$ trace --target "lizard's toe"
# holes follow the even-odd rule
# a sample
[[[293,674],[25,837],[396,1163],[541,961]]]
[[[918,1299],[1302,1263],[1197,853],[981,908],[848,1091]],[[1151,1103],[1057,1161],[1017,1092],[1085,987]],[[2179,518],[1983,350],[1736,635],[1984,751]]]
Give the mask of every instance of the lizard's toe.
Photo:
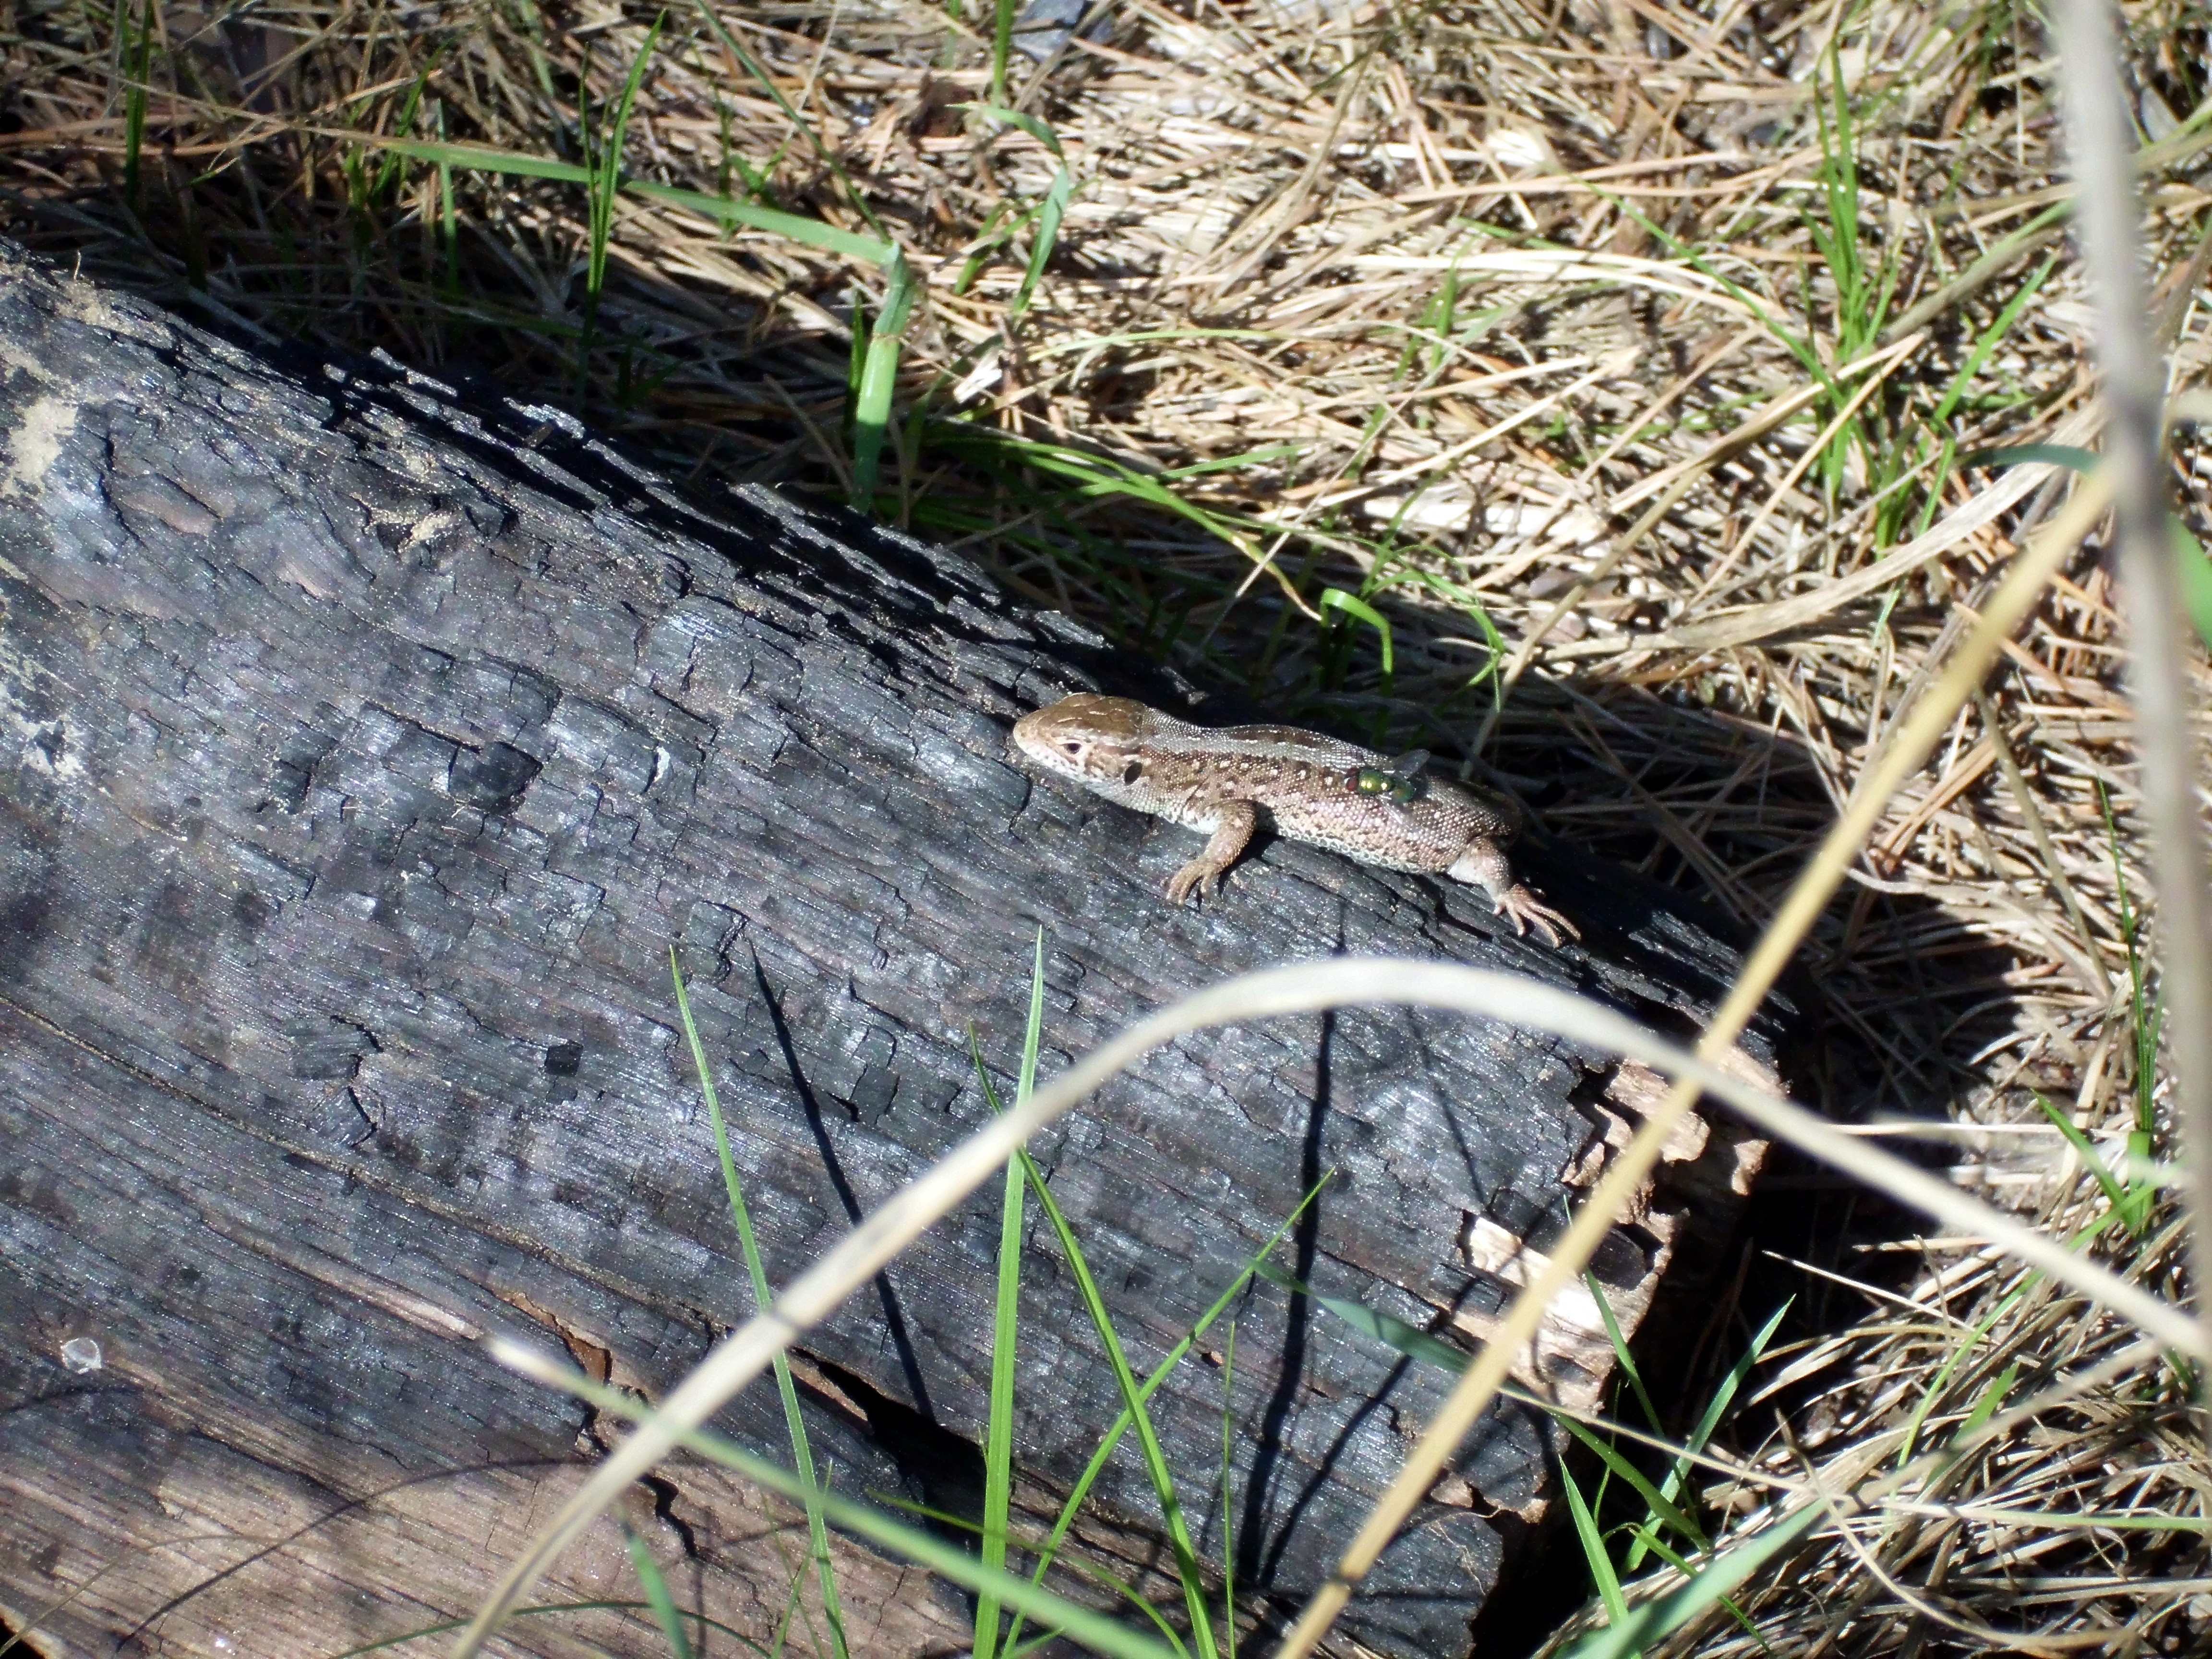
[[[1526,887],[1516,885],[1497,901],[1497,913],[1510,916],[1519,933],[1525,935],[1531,924],[1547,945],[1555,949],[1562,945],[1561,934],[1578,940],[1582,937],[1577,927],[1559,911],[1537,899]]]
[[[1176,908],[1183,907],[1194,890],[1202,897],[1211,891],[1218,890],[1219,874],[1203,860],[1195,860],[1180,868],[1166,884],[1165,894],[1170,904]]]

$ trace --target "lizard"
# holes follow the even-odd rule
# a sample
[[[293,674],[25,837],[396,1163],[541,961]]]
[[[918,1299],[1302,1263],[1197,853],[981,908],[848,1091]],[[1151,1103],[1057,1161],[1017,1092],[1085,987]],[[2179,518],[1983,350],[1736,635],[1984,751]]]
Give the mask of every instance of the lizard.
[[[1173,874],[1164,890],[1171,905],[1214,890],[1261,827],[1380,868],[1441,874],[1482,887],[1522,935],[1531,925],[1555,948],[1561,934],[1581,937],[1574,925],[1514,878],[1505,849],[1521,829],[1521,815],[1510,803],[1430,775],[1425,750],[1394,757],[1303,728],[1273,724],[1212,728],[1194,725],[1133,700],[1080,692],[1023,716],[1013,727],[1013,748],[1036,766],[1117,803],[1210,835],[1205,848]]]

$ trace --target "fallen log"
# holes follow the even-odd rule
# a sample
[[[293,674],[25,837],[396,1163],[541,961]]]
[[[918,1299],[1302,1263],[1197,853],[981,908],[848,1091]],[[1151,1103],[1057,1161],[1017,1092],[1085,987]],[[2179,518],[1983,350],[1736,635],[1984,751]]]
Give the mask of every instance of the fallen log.
[[[1447,956],[1541,975],[1680,1026],[1710,1006],[1735,958],[1650,884],[1535,851],[1528,868],[1586,935],[1565,953],[1512,936],[1480,895],[1275,843],[1202,910],[1169,910],[1158,888],[1195,845],[1185,834],[1026,776],[1005,750],[1016,715],[1086,686],[1188,709],[1188,690],[1064,617],[1014,605],[957,556],[752,489],[698,501],[552,411],[455,392],[389,364],[277,361],[0,251],[0,1316],[19,1336],[0,1359],[0,1615],[57,1650],[326,1654],[465,1613],[603,1448],[614,1425],[501,1370],[477,1339],[519,1334],[653,1397],[753,1306],[668,973],[681,958],[773,1282],[787,1279],[983,1118],[969,1032],[1008,1091],[1043,928],[1045,1072],[1182,993],[1250,967],[1346,951]],[[1278,1259],[1295,1279],[1425,1328],[1479,1339],[1654,1080],[1572,1043],[1432,1013],[1376,1008],[1205,1033],[1154,1054],[1036,1147],[1140,1374],[1157,1363],[1316,1187]],[[1279,1620],[1322,1579],[1449,1380],[1271,1283],[1237,1303],[1233,1372],[1217,1328],[1156,1396],[1158,1433],[1209,1561],[1230,1554],[1251,1618]],[[793,1355],[816,1455],[838,1488],[977,1512],[999,1223],[995,1194],[952,1214]],[[1549,1489],[1542,1419],[1498,1407],[1345,1619],[1346,1634],[1390,1654],[1453,1654]],[[629,1508],[687,1604],[761,1641],[783,1619],[806,1545],[795,1512],[687,1456],[667,1463]],[[1015,1434],[1022,1525],[1041,1531],[1121,1405],[1110,1369],[1032,1206]],[[1681,1135],[1642,1217],[1617,1228],[1597,1272],[1626,1328],[1727,1230],[1759,1147],[1717,1121]],[[946,1653],[969,1642],[965,1601],[840,1537],[840,1585],[856,1653]],[[1075,1547],[1149,1584],[1165,1559],[1152,1487],[1126,1445],[1095,1489]],[[1612,1364],[1594,1301],[1555,1313],[1525,1375],[1565,1399],[1595,1401]],[[519,1653],[665,1652],[641,1611],[607,1607],[524,1619],[503,1638]],[[610,1522],[564,1561],[540,1602],[636,1602],[623,1541]],[[719,1420],[753,1445],[784,1447],[781,1407],[763,1386]]]

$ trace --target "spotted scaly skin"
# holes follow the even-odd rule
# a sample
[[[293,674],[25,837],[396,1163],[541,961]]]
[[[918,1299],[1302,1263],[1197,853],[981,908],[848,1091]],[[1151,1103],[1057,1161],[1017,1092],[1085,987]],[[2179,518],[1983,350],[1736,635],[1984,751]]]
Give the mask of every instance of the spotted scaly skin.
[[[1520,830],[1518,813],[1509,805],[1419,772],[1424,757],[1393,757],[1299,727],[1267,725],[1211,729],[1193,725],[1131,700],[1082,693],[1025,715],[1014,726],[1013,745],[1029,761],[1113,801],[1210,835],[1206,847],[1169,880],[1165,895],[1176,905],[1216,887],[1261,827],[1378,867],[1440,874],[1483,887],[1521,933],[1533,925],[1549,945],[1580,933],[1567,919],[1514,879],[1504,849]]]

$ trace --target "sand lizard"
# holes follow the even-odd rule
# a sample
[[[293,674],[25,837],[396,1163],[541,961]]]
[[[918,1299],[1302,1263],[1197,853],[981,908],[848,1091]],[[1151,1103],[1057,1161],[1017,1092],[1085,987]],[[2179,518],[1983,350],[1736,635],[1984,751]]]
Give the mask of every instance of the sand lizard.
[[[1210,728],[1190,724],[1131,700],[1081,692],[1018,720],[1012,732],[1016,750],[1037,765],[1121,805],[1210,834],[1206,848],[1170,878],[1165,895],[1174,905],[1214,889],[1261,827],[1380,868],[1443,874],[1484,888],[1519,933],[1532,926],[1552,945],[1580,931],[1514,878],[1504,848],[1520,830],[1520,815],[1510,804],[1431,775],[1425,751],[1394,757],[1302,728],[1269,725]]]

